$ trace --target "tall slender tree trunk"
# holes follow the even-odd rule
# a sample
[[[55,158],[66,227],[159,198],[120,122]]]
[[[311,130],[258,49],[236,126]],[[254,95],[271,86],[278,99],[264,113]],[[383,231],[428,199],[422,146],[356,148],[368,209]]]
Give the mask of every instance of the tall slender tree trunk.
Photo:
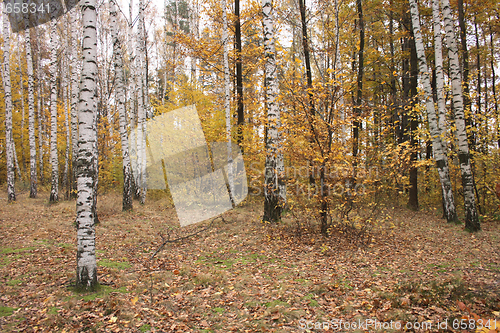
[[[390,85],[391,89],[390,98],[390,106],[391,114],[390,123],[393,129],[393,137],[395,140],[399,137],[396,129],[398,117],[397,110],[396,102],[397,104],[397,96],[396,75],[395,60],[394,37],[394,5],[393,0],[390,0],[389,19],[389,42],[391,58],[390,64],[391,78]]]
[[[450,75],[453,99],[453,103],[457,138],[458,144],[458,154],[462,177],[462,183],[464,196],[465,214],[465,225],[466,229],[472,232],[480,230],[480,225],[475,201],[474,190],[474,180],[471,166],[469,148],[467,137],[462,90],[462,79],[460,70],[457,43],[455,37],[454,28],[449,0],[442,0],[443,9],[444,25],[446,33],[446,39],[449,52],[448,54],[450,61]]]
[[[77,168],[77,176],[78,192],[76,208],[77,212],[77,263],[76,286],[81,289],[92,290],[97,286],[97,270],[95,250],[95,231],[93,203],[95,194],[93,188],[95,178],[94,159],[96,155],[94,151],[97,140],[97,129],[95,125],[97,114],[96,95],[97,91],[96,87],[97,69],[96,61],[97,43],[97,34],[96,25],[97,21],[96,0],[84,0],[81,4],[82,11],[83,37],[82,45],[83,65],[80,83],[80,97],[78,107],[79,131],[79,138]]]
[[[308,107],[309,109],[306,114],[309,120],[312,132],[314,132],[314,127],[312,118],[315,114],[314,98],[313,94],[312,77],[312,73],[310,61],[310,55],[309,42],[307,30],[307,24],[305,0],[298,0],[299,8],[301,19],[302,40],[302,44],[304,55],[304,62],[306,74],[306,81],[307,85]],[[309,161],[309,184],[315,184],[314,164],[311,158]],[[312,143],[313,139],[308,140]],[[311,134],[313,137],[314,133]]]
[[[61,88],[63,96],[62,100],[63,104],[64,119],[64,123],[66,135],[65,160],[64,164],[63,177],[63,181],[62,185],[64,193],[65,199],[68,200],[70,195],[69,169],[70,151],[70,136],[69,117],[67,105],[67,83],[66,74],[63,69],[61,73],[62,79],[62,86]]]
[[[18,57],[19,71],[19,75],[20,81],[19,79],[20,90],[21,118],[21,136],[20,134],[21,144],[20,146],[21,150],[21,159],[22,173],[25,174],[26,172],[25,142],[24,136],[25,130],[25,114],[24,91],[24,77],[21,64],[22,64],[20,48],[17,53]],[[20,44],[20,34],[17,34],[17,39],[16,41],[19,46]],[[20,178],[24,185],[24,179]]]
[[[411,105],[411,110],[409,118],[409,141],[411,149],[410,158],[411,166],[409,172],[409,177],[410,185],[408,206],[414,210],[419,210],[418,191],[418,169],[416,165],[417,161],[418,141],[417,137],[418,121],[418,117],[413,110],[416,103],[417,92],[418,62],[415,44],[415,39],[413,35],[413,31],[411,31],[410,50],[410,83]]]
[[[56,33],[57,25],[57,21],[53,18],[50,23],[51,54],[50,61],[50,68],[49,68],[51,79],[50,78],[51,90],[50,104],[51,116],[51,128],[50,153],[52,170],[51,179],[51,184],[50,203],[59,201],[59,169],[58,162],[57,139],[57,88],[56,84],[57,80],[57,50],[58,46]]]
[[[496,137],[498,148],[500,148],[500,114],[498,105],[498,101],[496,92],[496,88],[495,57],[495,49],[493,35],[493,28],[490,22],[489,25],[490,48],[491,55],[490,56],[490,63],[492,79],[492,92],[493,96],[495,113],[496,117]]]
[[[442,150],[444,155],[447,156],[446,133],[446,108],[445,101],[444,78],[443,66],[441,29],[440,6],[439,0],[433,0],[432,3],[434,42],[435,68],[434,74],[435,82],[435,90],[437,109],[438,129],[441,140]],[[448,194],[445,193],[442,186],[442,192],[443,208],[447,201]],[[450,221],[446,214],[447,210],[445,207],[443,210],[443,217]],[[457,220],[456,212],[454,212],[455,217],[452,221],[456,222]]]
[[[30,158],[30,198],[36,198],[37,194],[37,176],[36,149],[35,126],[35,121],[34,88],[34,83],[33,64],[31,46],[30,29],[25,29],[25,46],[27,63],[28,85],[28,96],[29,118],[29,136]]]
[[[70,198],[77,198],[77,179],[76,175],[77,171],[78,141],[78,104],[79,90],[78,83],[80,70],[81,66],[80,67],[81,60],[78,56],[78,45],[79,47],[77,28],[79,25],[78,14],[79,16],[78,6],[75,6],[71,12],[71,72],[71,108],[70,112],[71,116],[71,127],[72,157],[71,161],[72,171],[71,181]]]
[[[132,172],[129,152],[127,126],[127,121],[125,105],[125,86],[123,66],[123,58],[120,39],[118,35],[117,16],[115,1],[111,0],[110,4],[111,4],[110,12],[111,18],[111,30],[113,46],[114,60],[114,65],[116,80],[116,85],[117,107],[119,115],[120,134],[122,151],[123,179],[124,177],[122,208],[123,211],[128,211],[133,209],[132,182]]]
[[[361,115],[362,93],[363,86],[364,64],[364,54],[365,36],[363,12],[362,0],[356,0],[358,18],[359,38],[358,64],[357,77],[357,81],[356,98],[354,110],[354,116],[352,129],[353,133],[353,148],[352,152],[353,156],[353,186],[356,181],[357,175],[357,161],[359,150],[359,132],[361,129],[361,123],[360,119]]]
[[[43,136],[44,138],[43,124],[44,112],[43,107],[42,82],[42,72],[40,66],[40,55],[37,58],[37,68],[36,72],[37,78],[37,92],[38,96],[37,101],[37,107],[38,129],[38,138],[39,160],[39,176],[40,184],[44,184],[44,172],[43,149]],[[38,48],[40,38],[39,33],[39,29],[35,26],[36,40]]]
[[[222,1],[223,21],[223,29],[222,33],[223,45],[223,55],[224,77],[224,103],[226,126],[227,151],[228,161],[228,174],[227,174],[230,192],[231,194],[231,201],[234,205],[233,197],[234,199],[234,188],[233,167],[232,146],[231,123],[230,93],[230,84],[229,61],[229,52],[228,45],[229,41],[228,32],[228,23],[226,9],[226,1],[224,0]]]
[[[237,110],[237,142],[243,152],[243,145],[242,147],[243,136],[244,114],[243,86],[242,54],[241,28],[240,11],[240,0],[235,0],[234,10],[236,19],[235,20],[235,29],[236,63],[236,74]]]
[[[138,128],[137,143],[139,184],[137,184],[140,188],[140,200],[141,204],[144,204],[146,199],[147,181],[146,176],[146,95],[147,91],[145,83],[145,46],[144,23],[144,5],[143,0],[139,0],[139,9],[138,30],[137,39],[138,43],[137,70],[139,84],[138,91],[138,107],[137,124]]]
[[[276,57],[274,23],[274,13],[272,0],[262,0],[264,37],[265,69],[266,103],[267,117],[265,176],[264,195],[265,199],[263,221],[276,222],[280,220],[284,204],[285,193],[281,193],[284,191],[284,182],[283,178],[284,172],[283,156],[280,147],[280,128],[281,124],[280,115],[280,111],[278,105],[278,86]]]
[[[410,10],[412,21],[412,28],[414,32],[416,51],[419,64],[419,70],[423,84],[428,117],[429,126],[432,139],[434,155],[436,162],[442,190],[444,202],[444,214],[448,222],[457,221],[457,217],[451,183],[449,175],[448,164],[447,157],[443,150],[442,140],[432,96],[432,92],[430,76],[426,61],[424,46],[420,26],[418,6],[416,0],[409,0],[410,6]]]
[[[444,140],[446,132],[446,109],[445,102],[444,79],[443,65],[442,48],[441,28],[440,7],[439,0],[433,0],[432,4],[434,40],[435,67],[436,85],[436,98],[438,110],[438,127],[439,127],[443,151],[446,153],[447,148]]]
[[[457,0],[458,8],[458,15],[460,31],[460,36],[462,52],[463,85],[463,96],[466,127],[469,128],[468,133],[468,140],[471,150],[474,151],[476,142],[475,137],[477,135],[474,131],[474,125],[472,120],[471,99],[470,101],[469,80],[470,80],[469,73],[469,53],[467,43],[467,34],[465,18],[464,11],[464,4],[463,0]]]
[[[9,24],[6,11],[3,12],[3,39],[4,43],[3,47],[3,72],[2,70],[3,78],[4,97],[5,105],[5,133],[6,137],[5,141],[7,176],[7,197],[9,202],[16,201],[15,184],[15,178],[14,171],[15,165],[14,158],[12,126],[13,128],[12,119],[13,107],[12,102],[10,72],[10,35]]]

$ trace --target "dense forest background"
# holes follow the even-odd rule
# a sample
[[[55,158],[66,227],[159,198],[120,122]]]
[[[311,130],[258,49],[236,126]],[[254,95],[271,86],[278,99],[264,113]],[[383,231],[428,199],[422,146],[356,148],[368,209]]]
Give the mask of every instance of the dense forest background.
[[[324,232],[337,223],[369,223],[369,218],[349,218],[354,209],[375,207],[381,201],[397,202],[413,209],[443,209],[442,188],[435,161],[424,88],[420,79],[414,32],[409,2],[397,1],[307,1],[275,1],[272,14],[275,51],[280,152],[285,166],[281,179],[286,185],[286,208],[318,219]],[[125,118],[128,131],[141,122],[186,105],[196,104],[207,141],[225,141],[229,127],[233,141],[238,143],[244,153],[251,197],[263,195],[266,152],[270,119],[267,112],[265,39],[262,4],[255,1],[236,2],[168,0],[164,4],[140,3],[121,4],[116,14],[107,2],[97,2],[97,74],[96,78],[98,177],[96,193],[102,194],[122,188],[124,180],[120,134],[119,93],[113,30],[117,32],[122,57]],[[11,126],[14,149],[13,164],[16,191],[25,191],[36,184],[39,191],[51,191],[51,202],[76,196],[77,116],[78,86],[80,80],[82,35],[80,11],[78,6],[57,20],[12,34],[5,25],[3,30],[4,88],[0,93],[0,178],[4,184],[7,177],[7,129]],[[451,3],[452,24],[458,46],[466,129],[473,179],[473,189],[479,220],[498,217],[498,199],[495,195],[495,186],[500,176],[498,165],[500,141],[498,100],[499,14],[497,1],[457,1]],[[445,109],[438,112],[440,133],[449,167],[449,177],[459,218],[466,219],[459,146],[451,78],[452,67],[445,43],[443,55],[444,85],[440,91],[435,54],[435,36],[431,1],[421,1],[420,8],[421,33],[434,100],[444,97]],[[12,99],[12,125],[6,123],[5,76],[9,70]],[[230,127],[226,126],[226,90],[229,84]],[[146,191],[136,184],[136,197],[146,203]],[[228,80],[225,84],[224,50],[227,50]],[[164,195],[159,191],[149,191],[148,195]],[[437,33],[445,38],[445,26]]]

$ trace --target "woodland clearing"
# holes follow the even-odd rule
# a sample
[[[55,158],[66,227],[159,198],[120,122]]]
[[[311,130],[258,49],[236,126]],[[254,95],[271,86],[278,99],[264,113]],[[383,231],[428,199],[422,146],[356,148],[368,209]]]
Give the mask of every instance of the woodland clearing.
[[[180,229],[171,203],[165,198],[150,199],[146,205],[136,205],[133,212],[122,212],[120,196],[100,195],[98,206],[100,223],[97,227],[96,243],[100,289],[93,293],[78,293],[71,287],[75,280],[76,256],[75,201],[66,201],[48,205],[48,193],[43,193],[36,199],[28,199],[28,193],[21,193],[17,201],[0,205],[0,331],[8,332],[299,332],[301,323],[337,320],[352,321],[370,319],[382,322],[439,322],[447,319],[450,332],[453,320],[465,318],[497,319],[496,330],[500,332],[500,275],[500,221],[483,221],[481,232],[471,234],[463,230],[463,226],[447,223],[434,212],[416,212],[396,207],[383,207],[381,211],[382,222],[364,235],[365,242],[359,242],[339,233],[324,237],[310,227],[306,217],[285,216],[281,224],[275,225],[261,223],[261,202],[248,202],[216,219],[207,231],[177,243],[170,243],[150,261],[151,256],[161,243],[160,234],[173,233],[171,238],[201,229],[207,222]]]

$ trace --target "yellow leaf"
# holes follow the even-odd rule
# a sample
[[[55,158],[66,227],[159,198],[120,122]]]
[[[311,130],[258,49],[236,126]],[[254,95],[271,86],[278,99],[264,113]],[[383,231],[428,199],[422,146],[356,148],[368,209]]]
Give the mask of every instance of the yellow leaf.
[[[131,302],[134,306],[136,304],[138,300],[138,296],[134,297],[131,301]]]
[[[114,323],[117,321],[117,317],[115,316],[114,316],[110,318],[109,322]]]

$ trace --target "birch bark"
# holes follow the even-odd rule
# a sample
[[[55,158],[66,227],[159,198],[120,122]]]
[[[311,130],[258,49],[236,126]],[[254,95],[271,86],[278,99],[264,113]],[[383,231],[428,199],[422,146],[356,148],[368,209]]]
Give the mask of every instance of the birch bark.
[[[409,0],[411,17],[415,40],[416,51],[418,59],[421,78],[424,89],[424,93],[427,110],[428,120],[435,158],[442,189],[444,214],[448,222],[453,222],[457,221],[457,217],[452,188],[449,176],[448,162],[446,155],[443,150],[442,140],[432,96],[431,82],[429,72],[426,61],[425,53],[420,25],[418,5],[416,0]]]
[[[141,204],[145,204],[146,194],[146,148],[146,110],[145,95],[146,91],[144,75],[145,73],[144,69],[145,63],[145,50],[144,21],[144,5],[143,0],[139,0],[139,7],[138,30],[137,38],[138,44],[137,70],[139,84],[138,91],[138,101],[137,124],[138,125],[137,138],[138,167],[139,181],[138,185],[140,188],[140,200]]]
[[[29,136],[30,158],[30,198],[36,198],[37,194],[37,176],[36,153],[35,126],[35,121],[34,88],[34,81],[33,66],[31,46],[30,29],[25,29],[25,46],[27,63],[28,85],[28,97],[29,119]]]
[[[97,157],[94,151],[97,140],[96,117],[97,117],[96,90],[97,67],[96,63],[97,41],[96,21],[97,23],[96,0],[84,0],[81,5],[82,11],[83,34],[82,47],[83,63],[80,84],[80,97],[78,106],[79,132],[77,167],[77,179],[78,191],[76,207],[77,219],[77,269],[76,284],[77,288],[92,290],[97,286],[97,269],[95,251],[95,222],[93,206],[94,198],[93,186],[95,179],[94,159]]]
[[[5,112],[6,153],[7,175],[7,193],[8,201],[11,202],[16,200],[15,187],[14,188],[15,182],[14,168],[15,170],[14,159],[12,126],[12,113],[13,109],[12,102],[10,72],[10,35],[9,24],[6,11],[3,12],[3,38],[4,42],[3,57],[3,82],[4,90]]]
[[[231,125],[230,93],[230,80],[228,54],[228,23],[226,9],[226,1],[224,0],[222,1],[223,21],[223,55],[224,77],[224,103],[226,126],[227,151],[228,167],[228,180],[232,201],[234,191],[233,170],[232,146]]]
[[[278,87],[276,57],[274,33],[274,17],[272,0],[262,0],[263,14],[264,41],[265,63],[266,111],[267,109],[267,135],[266,146],[265,179],[264,192],[265,200],[263,221],[276,222],[280,220],[285,201],[284,184],[283,176],[284,172],[284,168],[282,152],[280,149],[280,111],[278,105]]]
[[[119,114],[119,121],[122,153],[123,175],[124,179],[123,190],[123,195],[122,210],[125,211],[132,210],[133,206],[132,193],[132,173],[129,152],[127,128],[127,122],[125,106],[125,90],[123,66],[123,57],[121,47],[121,43],[118,36],[117,17],[116,5],[114,0],[110,0],[111,29],[114,58],[114,65],[116,80],[116,85],[117,107]]]
[[[50,99],[51,121],[50,155],[52,168],[51,181],[51,189],[49,202],[57,202],[59,199],[59,172],[57,146],[57,94],[56,79],[57,73],[57,38],[56,34],[57,22],[53,17],[50,23],[51,56],[50,57],[50,68],[49,66],[51,91]]]
[[[72,153],[72,171],[70,195],[71,198],[76,198],[77,194],[77,176],[76,178],[77,168],[78,142],[78,98],[79,92],[78,81],[79,77],[81,60],[78,56],[78,38],[77,27],[79,26],[78,13],[78,6],[75,6],[71,12],[71,59],[72,63],[71,68],[71,104],[70,108],[71,118],[71,131]]]
[[[474,191],[474,180],[472,172],[466,128],[463,97],[462,90],[462,79],[459,62],[457,42],[455,36],[449,0],[442,0],[442,10],[444,21],[450,66],[450,74],[456,130],[458,145],[458,156],[461,169],[465,211],[465,228],[472,232],[480,230],[480,226],[479,219],[476,207]]]
[[[442,49],[441,27],[440,10],[439,0],[433,0],[432,3],[433,25],[434,33],[434,44],[435,60],[436,82],[436,89],[438,112],[437,111],[438,120],[438,124],[440,131],[442,140],[445,138],[445,122],[446,110],[445,103],[444,80],[443,66]],[[446,151],[446,144],[442,141],[443,144],[443,151]]]

